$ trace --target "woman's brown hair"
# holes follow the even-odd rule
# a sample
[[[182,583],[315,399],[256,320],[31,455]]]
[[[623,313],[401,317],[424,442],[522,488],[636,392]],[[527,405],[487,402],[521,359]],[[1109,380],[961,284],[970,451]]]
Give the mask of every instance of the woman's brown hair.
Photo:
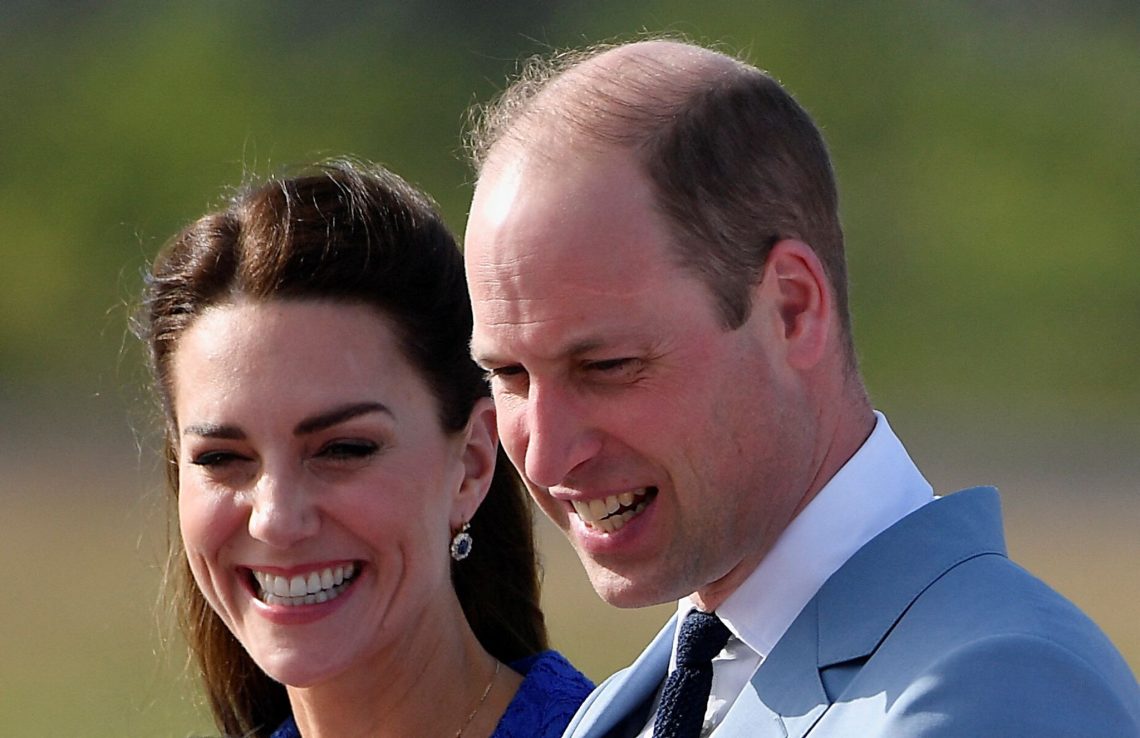
[[[482,372],[471,360],[468,348],[472,319],[459,249],[430,198],[382,167],[337,161],[292,178],[278,178],[240,192],[222,209],[195,221],[164,245],[147,277],[141,308],[135,322],[135,333],[146,343],[155,390],[164,414],[166,471],[174,509],[178,494],[177,433],[170,365],[181,335],[206,308],[238,299],[335,301],[373,306],[394,324],[407,359],[420,372],[438,401],[441,426],[450,433],[464,429],[474,404],[490,392]],[[496,658],[508,662],[546,649],[546,630],[539,604],[539,578],[529,502],[501,449],[490,490],[470,525],[476,544],[469,558],[452,564],[452,581],[469,624],[483,646]],[[219,728],[230,736],[267,736],[290,713],[285,687],[262,672],[208,604],[194,582],[179,536],[170,536],[167,590],[177,611],[177,619],[202,676],[208,700]]]

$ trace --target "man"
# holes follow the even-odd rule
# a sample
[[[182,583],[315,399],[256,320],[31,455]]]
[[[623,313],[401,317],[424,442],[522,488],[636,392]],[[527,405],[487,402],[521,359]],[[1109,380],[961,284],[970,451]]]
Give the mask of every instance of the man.
[[[1140,691],[1127,665],[1087,617],[1005,557],[996,491],[978,488],[937,500],[883,417],[872,410],[857,370],[847,307],[845,263],[834,179],[824,142],[809,117],[776,82],[751,66],[706,49],[671,41],[644,41],[529,70],[486,114],[472,141],[478,179],[466,237],[466,259],[475,317],[472,352],[491,377],[502,443],[540,507],[569,537],[601,598],[621,608],[678,600],[678,613],[633,665],[600,686],[566,732],[572,736],[961,736],[1140,735]]]

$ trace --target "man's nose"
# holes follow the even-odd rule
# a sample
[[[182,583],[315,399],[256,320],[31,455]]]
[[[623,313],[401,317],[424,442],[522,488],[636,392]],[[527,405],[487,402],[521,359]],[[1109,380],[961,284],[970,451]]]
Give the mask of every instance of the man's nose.
[[[525,420],[527,440],[524,472],[531,482],[543,487],[550,487],[562,484],[575,469],[595,455],[600,448],[600,434],[591,425],[587,398],[576,397],[571,391],[556,385],[532,382],[525,407]]]
[[[313,503],[310,490],[306,488],[301,469],[290,469],[288,464],[281,464],[272,468],[266,467],[258,479],[252,491],[252,503],[248,525],[249,533],[253,538],[276,548],[288,548],[316,534],[320,523],[319,511]]]

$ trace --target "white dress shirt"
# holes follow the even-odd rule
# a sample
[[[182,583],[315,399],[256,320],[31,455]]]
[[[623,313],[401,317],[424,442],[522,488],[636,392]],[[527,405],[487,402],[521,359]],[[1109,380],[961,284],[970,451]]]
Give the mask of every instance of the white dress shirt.
[[[765,657],[801,611],[831,575],[867,542],[912,512],[933,499],[933,491],[891,429],[884,415],[875,411],[876,425],[863,445],[789,525],[757,567],[715,612],[733,634],[724,650],[713,661],[713,681],[702,736],[716,735],[715,729]],[[677,627],[694,604],[687,596],[678,603]],[[638,737],[651,738],[654,713]],[[669,673],[676,668],[676,632]]]

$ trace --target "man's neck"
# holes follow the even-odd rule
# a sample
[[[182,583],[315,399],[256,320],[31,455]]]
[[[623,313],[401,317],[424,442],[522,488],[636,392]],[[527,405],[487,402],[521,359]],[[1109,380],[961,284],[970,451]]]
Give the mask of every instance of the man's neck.
[[[695,606],[705,612],[712,612],[723,603],[764,559],[787,527],[811,502],[843,466],[853,457],[869,438],[876,425],[876,417],[859,380],[855,377],[844,402],[835,402],[826,413],[827,419],[820,422],[820,429],[810,475],[801,495],[779,535],[772,536],[755,555],[724,577],[688,596]]]

